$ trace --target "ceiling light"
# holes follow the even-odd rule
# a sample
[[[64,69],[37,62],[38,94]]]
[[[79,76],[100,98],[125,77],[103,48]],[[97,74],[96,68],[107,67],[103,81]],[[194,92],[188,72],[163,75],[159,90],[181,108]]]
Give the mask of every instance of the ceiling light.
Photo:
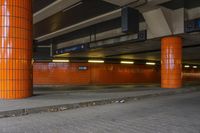
[[[188,65],[183,66],[186,68],[190,68],[190,66]]]
[[[156,63],[152,62],[146,62],[146,65],[156,65]]]
[[[52,62],[57,63],[68,63],[70,61],[68,60],[62,60],[54,59],[56,60],[52,60]]]
[[[134,64],[134,62],[132,61],[122,61],[119,63],[124,64]]]
[[[194,69],[198,68],[196,67],[198,66],[193,66]]]
[[[89,63],[104,63],[104,60],[88,60]]]
[[[64,53],[62,54],[54,55],[54,57],[66,57],[70,54],[68,53]]]

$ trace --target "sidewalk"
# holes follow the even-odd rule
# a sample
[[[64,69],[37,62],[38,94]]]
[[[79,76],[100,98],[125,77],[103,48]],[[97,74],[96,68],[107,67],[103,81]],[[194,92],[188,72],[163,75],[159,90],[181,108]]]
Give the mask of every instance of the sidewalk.
[[[147,87],[142,87],[122,86],[117,88],[108,86],[113,89],[104,89],[102,88],[107,88],[103,85],[101,90],[100,88],[96,89],[85,90],[79,91],[80,90],[74,91],[65,90],[55,91],[57,90],[53,91],[45,90],[47,91],[42,91],[38,89],[34,92],[34,96],[30,98],[19,100],[0,100],[0,117],[8,117],[13,116],[26,115],[31,113],[50,112],[61,111],[69,109],[73,109],[83,107],[101,105],[115,103],[122,103],[131,100],[135,100],[152,97],[159,96],[167,95],[171,95],[179,93],[186,93],[200,90],[199,87],[189,87],[177,90],[175,89],[162,89],[158,87],[149,86]]]

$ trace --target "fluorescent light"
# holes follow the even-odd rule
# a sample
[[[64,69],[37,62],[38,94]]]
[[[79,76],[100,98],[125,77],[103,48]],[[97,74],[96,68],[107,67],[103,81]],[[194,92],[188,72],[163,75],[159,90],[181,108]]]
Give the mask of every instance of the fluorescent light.
[[[198,68],[196,67],[198,66],[193,66],[194,69]]]
[[[146,62],[146,65],[156,65],[156,63],[152,62]]]
[[[104,63],[104,60],[88,60],[89,63]]]
[[[190,68],[190,66],[188,65],[183,66],[186,68]]]
[[[134,62],[132,61],[122,61],[119,63],[124,64],[134,64]]]
[[[70,54],[68,53],[64,53],[62,54],[54,55],[54,57],[66,57]]]
[[[57,60],[52,60],[52,62],[57,63],[66,63],[70,61],[68,60],[61,60],[55,59]]]

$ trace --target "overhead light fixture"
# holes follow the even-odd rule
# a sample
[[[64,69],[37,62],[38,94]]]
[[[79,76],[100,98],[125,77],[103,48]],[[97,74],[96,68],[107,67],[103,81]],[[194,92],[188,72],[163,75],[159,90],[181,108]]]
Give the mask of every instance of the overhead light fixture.
[[[146,62],[146,65],[156,65],[156,63],[154,62]]]
[[[199,68],[197,66],[193,66],[194,69]]]
[[[188,65],[183,66],[186,68],[190,68],[190,66]]]
[[[64,53],[62,54],[54,55],[54,57],[66,57],[71,53]]]
[[[122,61],[119,63],[124,64],[134,64],[134,62],[132,61]]]
[[[70,61],[68,60],[61,60],[56,59],[52,60],[52,62],[57,63],[68,63]]]
[[[104,60],[88,60],[88,63],[104,63]]]

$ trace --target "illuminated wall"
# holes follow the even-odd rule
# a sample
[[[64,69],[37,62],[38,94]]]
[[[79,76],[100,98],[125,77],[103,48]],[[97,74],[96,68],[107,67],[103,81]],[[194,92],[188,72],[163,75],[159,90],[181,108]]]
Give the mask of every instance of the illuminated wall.
[[[160,66],[137,65],[133,65],[111,64],[106,64],[74,63],[34,63],[33,68],[33,81],[34,85],[101,85],[122,84],[126,84],[147,83],[160,83]],[[183,72],[183,81],[200,81],[200,70],[198,69],[184,69]],[[87,69],[85,70],[78,70],[80,69]]]
[[[33,81],[35,85],[66,85],[64,84],[71,85],[84,85],[95,84],[93,85],[100,84],[121,84],[142,83],[159,83],[160,81],[160,70],[154,66],[138,65],[133,65],[111,64],[100,64],[78,63],[35,63],[33,69]],[[87,70],[78,70],[83,68],[86,66]]]
[[[189,81],[199,81],[200,83],[200,69],[185,68],[183,71],[183,81],[187,82],[186,81],[188,82]]]

